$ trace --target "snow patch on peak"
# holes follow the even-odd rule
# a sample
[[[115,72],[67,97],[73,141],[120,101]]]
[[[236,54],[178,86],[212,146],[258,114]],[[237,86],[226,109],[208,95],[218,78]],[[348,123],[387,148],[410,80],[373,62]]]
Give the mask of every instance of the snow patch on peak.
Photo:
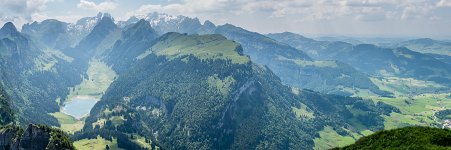
[[[110,18],[114,21],[113,17],[108,13],[103,13],[99,12],[96,16],[92,17],[86,17],[79,20],[74,24],[73,23],[69,24],[68,30],[74,30],[83,31],[81,30],[87,31],[91,31],[101,19],[105,17]]]
[[[77,45],[80,40],[91,32],[97,24],[99,22],[105,17],[111,18],[114,22],[114,20],[111,15],[107,13],[103,13],[99,12],[96,16],[90,17],[86,17],[82,18],[75,23],[69,23],[67,26],[67,33],[69,33],[74,39],[72,40],[76,41],[73,43]]]
[[[169,14],[153,12],[154,13],[149,13],[147,16],[143,17],[146,21],[149,21],[152,27],[156,27],[156,26],[170,22],[177,22],[179,23],[183,21],[186,17],[184,16],[178,15],[180,16],[169,15]]]

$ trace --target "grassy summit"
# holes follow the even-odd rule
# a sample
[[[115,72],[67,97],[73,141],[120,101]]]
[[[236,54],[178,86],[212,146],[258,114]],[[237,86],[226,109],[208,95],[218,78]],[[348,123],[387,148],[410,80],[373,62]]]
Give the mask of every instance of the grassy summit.
[[[186,55],[193,55],[201,59],[216,59],[231,60],[232,63],[243,64],[249,62],[249,57],[245,56],[241,54],[241,48],[240,44],[234,41],[228,40],[223,36],[215,34],[211,35],[189,35],[177,33],[169,33],[162,36],[158,42],[149,49],[149,50],[137,57],[139,59],[143,58],[151,53],[154,53],[159,56],[163,55],[167,56],[171,59]]]
[[[343,148],[335,148],[338,149],[351,149],[349,150],[358,149],[451,149],[451,131],[446,129],[433,128],[429,127],[405,127],[403,128],[381,131],[369,136],[361,138],[354,144],[347,146]]]

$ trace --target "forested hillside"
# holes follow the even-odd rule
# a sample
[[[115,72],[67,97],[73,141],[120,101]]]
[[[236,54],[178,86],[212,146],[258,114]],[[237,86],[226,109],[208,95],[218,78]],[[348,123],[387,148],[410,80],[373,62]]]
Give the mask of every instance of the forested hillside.
[[[350,150],[369,149],[438,149],[443,149],[443,150],[451,148],[451,131],[446,129],[442,129],[426,127],[404,127],[406,128],[392,129],[394,130],[381,131],[369,136],[361,138],[354,144],[341,148],[335,148],[338,149]]]
[[[0,144],[0,149],[13,149],[34,150],[42,149],[51,150],[75,150],[71,140],[68,138],[67,134],[60,130],[43,125],[35,125],[31,124],[25,129],[17,126],[9,125],[0,127],[0,138],[3,140]]]
[[[0,125],[6,125],[13,122],[14,120],[14,113],[12,109],[11,110],[10,100],[9,96],[7,94],[4,90],[2,86],[0,86]]]
[[[57,120],[46,113],[54,112],[59,110],[58,101],[63,100],[69,91],[67,87],[75,85],[81,79],[74,67],[69,67],[73,59],[64,55],[59,52],[51,50],[43,50],[36,46],[35,43],[19,32],[12,23],[6,23],[0,30],[0,70],[2,74],[0,74],[1,83],[4,89],[14,101],[12,107],[18,115],[19,123],[40,123],[44,124],[57,125]],[[31,119],[33,118],[41,118],[39,119]]]
[[[13,102],[8,95],[3,89],[2,85],[0,85],[0,139],[2,139],[0,143],[0,149],[21,149],[28,150],[40,149],[59,150],[63,149],[70,150],[75,149],[71,141],[68,137],[66,133],[58,129],[52,128],[48,126],[44,125],[37,125],[29,124],[25,130],[20,126],[16,126],[16,122],[14,112],[10,107],[11,103]]]
[[[241,46],[237,42],[228,41],[225,37],[218,35],[206,35],[202,36],[173,33],[169,33],[158,38],[154,44],[141,52],[140,59],[136,59],[133,66],[120,74],[118,79],[114,81],[106,93],[93,109],[90,117],[86,121],[83,132],[100,129],[115,130],[130,134],[135,134],[156,140],[161,147],[173,149],[186,148],[233,148],[244,149],[256,147],[265,148],[291,148],[314,147],[312,139],[317,136],[316,132],[322,130],[325,125],[331,126],[344,135],[350,134],[344,126],[351,126],[360,124],[366,127],[356,131],[368,129],[375,131],[383,128],[383,118],[379,116],[397,110],[381,103],[375,104],[366,100],[338,96],[326,95],[310,91],[292,89],[283,85],[278,77],[271,73],[269,68],[253,64],[248,57],[242,54]],[[113,66],[120,68],[128,63],[121,64],[120,61]],[[364,109],[365,113],[358,113]]]

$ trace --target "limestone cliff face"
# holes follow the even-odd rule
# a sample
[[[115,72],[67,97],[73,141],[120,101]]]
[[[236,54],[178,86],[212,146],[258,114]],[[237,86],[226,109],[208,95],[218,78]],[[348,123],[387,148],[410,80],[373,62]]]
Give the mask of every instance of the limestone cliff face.
[[[11,126],[5,126],[0,129],[0,149],[3,150],[14,149],[18,149],[19,145],[20,135],[22,134],[23,130],[22,131],[19,127]]]
[[[50,140],[50,129],[46,128],[40,128],[36,126],[30,124],[23,134],[21,138],[20,143],[19,145],[21,149],[25,149],[36,150],[45,149],[47,146]]]
[[[72,143],[67,143],[67,136],[65,140],[57,139],[52,138],[54,134],[59,134],[63,133],[59,131],[46,126],[30,124],[25,131],[19,127],[11,126],[0,127],[0,150],[33,150],[56,149],[73,149]]]

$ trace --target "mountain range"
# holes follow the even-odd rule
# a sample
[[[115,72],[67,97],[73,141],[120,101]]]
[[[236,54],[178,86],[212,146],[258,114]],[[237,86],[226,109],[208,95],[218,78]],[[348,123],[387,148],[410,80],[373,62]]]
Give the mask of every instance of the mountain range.
[[[325,149],[348,145],[362,137],[381,130],[412,125],[440,126],[442,120],[434,115],[438,112],[445,112],[451,98],[451,66],[447,43],[431,40],[417,40],[401,42],[391,46],[385,46],[361,43],[353,44],[341,41],[318,41],[291,32],[264,34],[250,31],[230,24],[216,25],[209,21],[200,24],[199,19],[158,13],[132,17],[125,21],[117,21],[108,13],[100,13],[96,16],[84,18],[75,23],[67,23],[52,19],[23,25],[21,32],[11,23],[6,23],[0,30],[0,123],[19,131],[28,126],[28,130],[43,129],[51,135],[57,134],[69,149],[75,148],[83,149],[83,141],[98,140],[128,149]],[[99,98],[88,114],[79,119],[66,114],[65,108],[78,97],[94,97]],[[69,132],[74,145],[68,144],[66,134],[54,127]],[[5,132],[10,130],[0,129],[0,138],[6,136]],[[340,143],[341,138],[347,140],[345,144]],[[340,140],[330,141],[330,136]],[[29,124],[44,124],[50,127]]]

